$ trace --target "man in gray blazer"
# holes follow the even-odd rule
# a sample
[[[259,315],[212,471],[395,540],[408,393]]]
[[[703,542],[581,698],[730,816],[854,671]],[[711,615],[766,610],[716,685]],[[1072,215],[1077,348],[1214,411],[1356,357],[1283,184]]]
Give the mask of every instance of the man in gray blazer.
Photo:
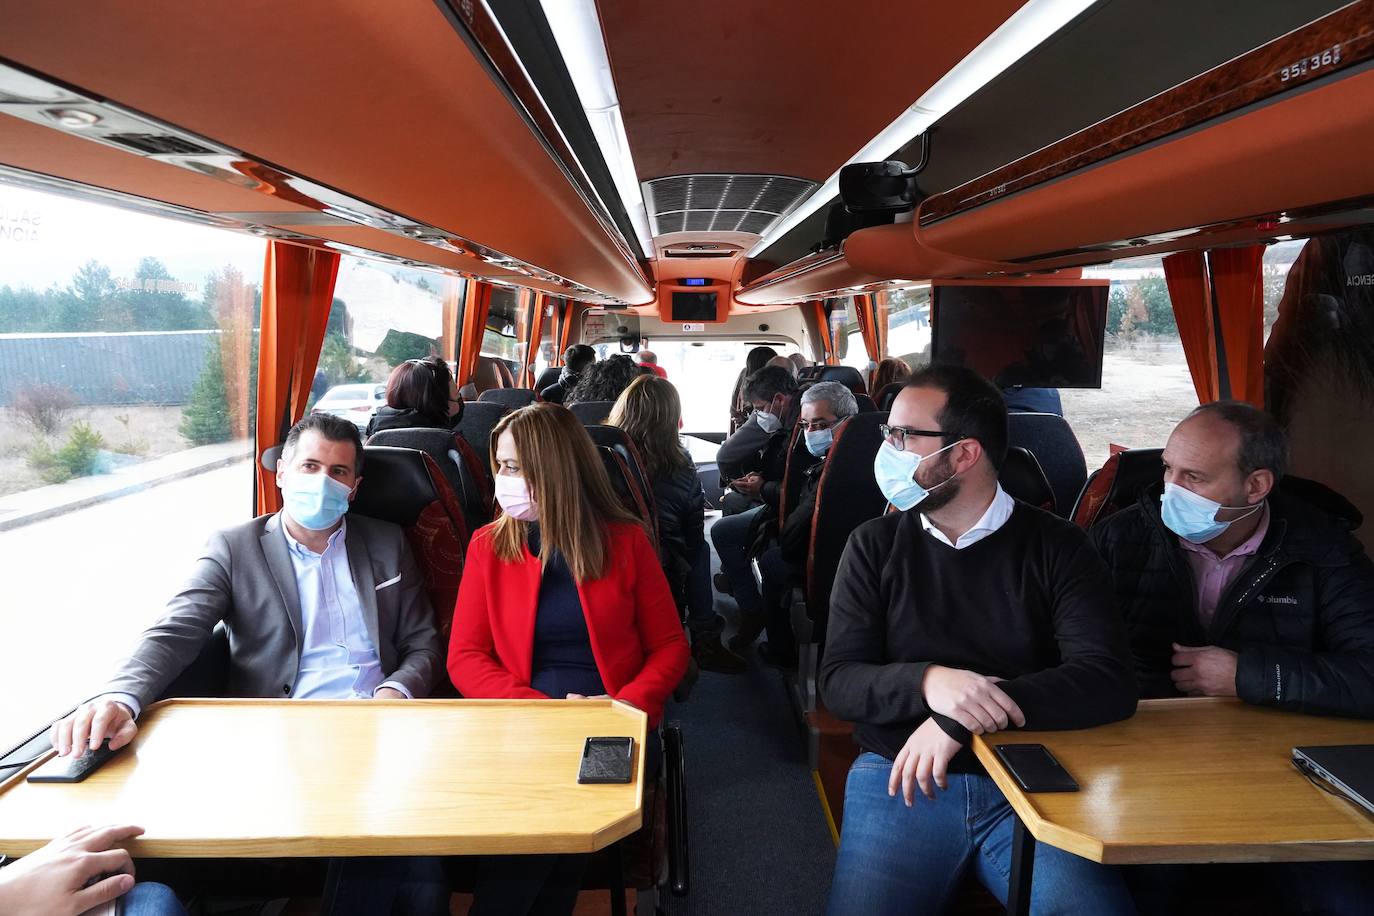
[[[82,755],[108,737],[113,750],[128,744],[137,732],[136,718],[197,656],[220,620],[227,625],[231,650],[229,694],[240,697],[352,698],[367,697],[398,699],[426,696],[443,668],[439,641],[419,572],[399,526],[363,517],[344,517],[362,476],[362,445],[354,424],[328,414],[312,414],[293,427],[284,444],[277,474],[286,509],[216,533],[211,538],[186,587],[172,599],[163,617],[148,629],[102,693],[53,725],[49,738],[60,754]]]

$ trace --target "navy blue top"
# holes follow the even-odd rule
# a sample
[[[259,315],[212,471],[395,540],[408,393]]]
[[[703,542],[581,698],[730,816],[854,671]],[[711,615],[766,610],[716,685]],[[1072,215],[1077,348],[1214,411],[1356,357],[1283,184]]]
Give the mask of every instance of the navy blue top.
[[[1028,412],[1049,413],[1063,417],[1062,401],[1057,388],[1037,388],[1016,386],[1016,387],[1001,389],[1009,412]]]
[[[606,693],[593,655],[588,629],[574,578],[564,557],[557,551],[553,551],[541,579],[535,623],[531,687],[555,699],[563,699],[569,692],[593,697]],[[531,553],[538,555],[540,545],[537,525],[530,525],[529,545]]]

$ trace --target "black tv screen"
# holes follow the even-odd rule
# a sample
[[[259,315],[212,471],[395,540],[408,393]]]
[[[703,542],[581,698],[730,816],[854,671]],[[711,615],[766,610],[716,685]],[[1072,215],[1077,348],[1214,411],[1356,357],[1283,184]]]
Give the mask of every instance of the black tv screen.
[[[671,316],[669,320],[673,322],[696,322],[715,321],[717,317],[717,292],[673,292],[671,300]]]
[[[935,283],[931,293],[932,362],[969,366],[1001,387],[1100,388],[1109,284],[1104,282],[1072,285],[971,285]]]

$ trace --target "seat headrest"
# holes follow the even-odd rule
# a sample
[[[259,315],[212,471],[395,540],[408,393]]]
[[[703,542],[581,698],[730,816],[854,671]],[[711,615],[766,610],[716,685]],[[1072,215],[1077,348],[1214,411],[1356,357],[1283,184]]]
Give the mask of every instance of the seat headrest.
[[[857,394],[866,392],[866,386],[861,373],[856,368],[849,366],[822,366],[817,380],[824,381],[835,381],[843,384]]]
[[[364,447],[364,474],[349,512],[395,523],[407,527],[412,526],[426,508],[440,498],[429,469],[426,453],[417,449],[370,445]]]
[[[513,388],[497,388],[484,391],[478,396],[478,401],[484,403],[495,403],[504,405],[511,409],[517,409],[527,406],[536,400],[536,394],[533,389]]]
[[[587,401],[571,405],[568,408],[583,426],[604,424],[615,404],[615,401]]]
[[[1032,452],[1025,448],[1012,446],[1008,450],[999,477],[1002,488],[1014,498],[1054,513],[1056,507],[1055,494],[1044,471]]]

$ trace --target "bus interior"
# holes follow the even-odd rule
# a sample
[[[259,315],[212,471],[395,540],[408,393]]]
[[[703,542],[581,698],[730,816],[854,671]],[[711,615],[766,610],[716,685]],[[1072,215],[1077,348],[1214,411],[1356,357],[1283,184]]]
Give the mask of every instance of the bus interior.
[[[282,509],[270,464],[288,429],[317,405],[366,429],[396,364],[435,355],[451,368],[467,409],[460,430],[484,465],[493,424],[558,381],[569,346],[590,344],[599,359],[651,352],[682,400],[682,436],[706,492],[708,530],[729,491],[715,452],[749,411],[734,414],[751,349],[797,358],[801,383],[837,380],[855,393],[861,414],[886,412],[897,389],[869,387],[881,360],[969,364],[1008,391],[1055,389],[1059,416],[1034,408],[1011,416],[1011,444],[1028,462],[1006,489],[1086,528],[1158,479],[1158,453],[1173,426],[1200,403],[1231,398],[1268,408],[1290,436],[1292,473],[1327,484],[1363,513],[1374,512],[1374,486],[1359,460],[1374,428],[1374,300],[1374,0],[1013,0],[941,3],[708,0],[686,6],[637,0],[413,0],[0,3],[0,542],[7,592],[0,614],[0,779],[46,748],[48,725],[88,697],[174,591],[212,530]],[[824,907],[843,819],[845,775],[859,749],[816,687],[828,595],[849,531],[886,510],[873,487],[838,481],[818,500],[806,573],[789,606],[801,654],[781,671],[749,651],[743,676],[706,673],[668,712],[680,757],[666,834],[648,837],[648,866],[628,874],[639,913],[813,913]],[[468,476],[433,481],[460,503],[449,555],[494,515]],[[224,874],[159,860],[147,871],[224,893]],[[577,912],[617,911],[594,868]],[[958,912],[999,912],[998,901],[968,881]],[[1272,912],[1266,900],[1211,900],[1209,912]],[[290,875],[262,897],[317,897]],[[722,591],[714,602],[733,633],[736,603]],[[434,589],[456,588],[456,571],[429,571]],[[645,483],[622,454],[626,494]]]

